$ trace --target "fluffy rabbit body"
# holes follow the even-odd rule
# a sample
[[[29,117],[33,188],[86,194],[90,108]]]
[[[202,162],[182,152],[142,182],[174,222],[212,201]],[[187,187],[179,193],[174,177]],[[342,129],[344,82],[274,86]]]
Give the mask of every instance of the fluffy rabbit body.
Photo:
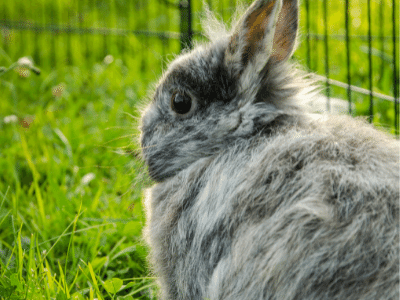
[[[363,121],[344,116],[312,119],[298,105],[310,87],[289,60],[295,46],[298,23],[298,5],[296,0],[257,0],[245,12],[231,32],[220,31],[210,34],[211,42],[181,55],[172,62],[156,88],[152,101],[144,112],[141,127],[141,140],[143,155],[155,184],[149,191],[145,201],[147,216],[145,236],[151,250],[150,258],[161,287],[160,299],[260,300],[265,299],[399,299],[399,143]]]

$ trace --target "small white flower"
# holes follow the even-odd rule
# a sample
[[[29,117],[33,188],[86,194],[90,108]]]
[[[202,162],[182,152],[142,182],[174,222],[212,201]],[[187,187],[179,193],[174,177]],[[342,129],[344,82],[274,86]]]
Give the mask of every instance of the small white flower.
[[[27,57],[23,57],[19,59],[17,63],[18,63],[19,66],[23,67],[32,68],[34,67],[33,63],[31,59]]]
[[[12,123],[16,123],[18,121],[18,117],[14,115],[10,115],[5,117],[4,117],[3,121],[5,124]]]
[[[111,64],[114,60],[114,57],[111,55],[107,55],[104,59],[104,63],[107,65]]]
[[[89,173],[85,175],[84,175],[82,179],[81,180],[81,184],[86,185],[92,181],[95,177],[95,174],[93,173]]]

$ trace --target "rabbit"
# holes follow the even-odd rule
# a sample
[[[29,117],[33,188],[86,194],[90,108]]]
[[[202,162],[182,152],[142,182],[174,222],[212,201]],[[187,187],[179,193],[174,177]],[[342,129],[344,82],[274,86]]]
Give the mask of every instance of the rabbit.
[[[191,300],[329,299],[399,299],[399,144],[396,139],[376,129],[364,120],[345,116],[312,117],[301,105],[302,101],[316,95],[315,85],[299,67],[289,60],[295,48],[298,34],[298,0],[255,0],[231,28],[227,30],[210,15],[206,22],[209,41],[183,53],[173,60],[155,88],[150,102],[142,112],[140,127],[140,139],[142,156],[154,185],[147,190],[144,201],[146,221],[143,233],[150,250],[149,259],[152,270],[158,278],[160,300]]]

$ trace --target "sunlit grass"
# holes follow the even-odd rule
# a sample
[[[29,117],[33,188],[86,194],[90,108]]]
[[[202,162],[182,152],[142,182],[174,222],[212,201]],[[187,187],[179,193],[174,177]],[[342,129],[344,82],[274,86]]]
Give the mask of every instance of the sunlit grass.
[[[0,209],[0,248],[1,264],[0,298],[10,295],[11,299],[21,299],[25,292],[27,299],[51,299],[64,294],[67,299],[80,292],[82,299],[113,299],[114,292],[119,296],[128,295],[142,299],[150,299],[154,289],[153,280],[149,279],[145,261],[147,251],[141,239],[141,230],[144,220],[141,198],[141,189],[147,179],[143,175],[143,165],[137,158],[137,111],[135,107],[138,97],[138,88],[125,77],[122,64],[116,61],[109,64],[102,62],[95,64],[91,70],[69,67],[64,70],[23,77],[16,71],[5,74],[1,82],[17,93],[19,97],[14,101],[0,101],[2,114],[0,125],[0,170],[0,197],[2,205]],[[107,280],[111,280],[118,288],[113,289]]]
[[[114,299],[116,295],[124,292],[124,296],[117,299],[131,299],[144,291],[155,288],[153,278],[145,277],[120,279],[116,275],[106,281],[99,270],[104,264],[113,262],[115,258],[131,251],[127,250],[115,254],[111,251],[109,256],[105,257],[101,263],[95,260],[86,264],[82,259],[78,265],[78,269],[72,273],[65,262],[64,268],[60,262],[54,267],[58,270],[53,269],[49,263],[48,257],[60,240],[67,235],[70,228],[69,241],[66,253],[67,262],[70,255],[75,253],[74,237],[78,234],[77,225],[79,218],[84,213],[79,210],[77,215],[64,231],[56,240],[48,251],[42,251],[37,237],[34,233],[29,237],[21,237],[22,228],[13,232],[15,236],[13,246],[7,245],[9,250],[1,249],[0,272],[0,289],[1,299],[74,299],[78,300],[85,299]],[[87,283],[87,288],[81,288],[81,282]],[[0,222],[3,222],[9,215],[5,215]],[[5,196],[0,207],[3,208]],[[73,258],[68,265],[73,265]],[[54,271],[57,271],[58,277]]]

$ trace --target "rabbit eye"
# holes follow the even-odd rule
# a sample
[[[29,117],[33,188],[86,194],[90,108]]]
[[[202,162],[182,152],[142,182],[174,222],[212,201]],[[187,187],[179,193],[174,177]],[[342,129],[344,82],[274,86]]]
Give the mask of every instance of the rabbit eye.
[[[192,98],[188,95],[185,93],[175,92],[171,99],[171,106],[174,111],[178,114],[182,115],[186,114],[191,110],[192,106]]]

